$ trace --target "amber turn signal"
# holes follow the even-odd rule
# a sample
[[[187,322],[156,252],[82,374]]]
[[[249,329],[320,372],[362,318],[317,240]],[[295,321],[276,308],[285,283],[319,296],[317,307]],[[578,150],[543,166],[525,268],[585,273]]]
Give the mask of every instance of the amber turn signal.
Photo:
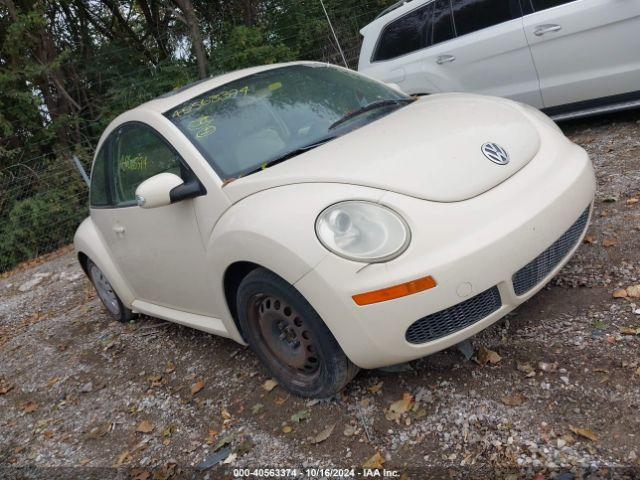
[[[378,290],[355,295],[352,297],[357,305],[362,306],[386,301],[406,296],[424,291],[435,287],[438,283],[430,276],[422,278],[398,285]]]

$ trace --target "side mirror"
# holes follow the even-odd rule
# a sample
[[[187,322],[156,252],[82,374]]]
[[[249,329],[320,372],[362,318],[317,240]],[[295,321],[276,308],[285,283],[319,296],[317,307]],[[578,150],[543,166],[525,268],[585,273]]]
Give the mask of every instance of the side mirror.
[[[204,194],[207,192],[197,179],[192,180],[186,183],[178,176],[174,174],[165,172],[156,175],[142,182],[137,188],[135,193],[138,206],[145,209],[166,206],[188,198],[193,198]]]

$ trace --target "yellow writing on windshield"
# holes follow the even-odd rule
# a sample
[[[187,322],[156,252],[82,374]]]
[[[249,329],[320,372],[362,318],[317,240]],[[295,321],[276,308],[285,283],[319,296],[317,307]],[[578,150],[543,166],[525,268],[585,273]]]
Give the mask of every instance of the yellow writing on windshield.
[[[196,112],[208,105],[216,103],[240,96],[246,96],[249,92],[249,87],[246,86],[239,89],[230,89],[206,96],[185,105],[172,113],[172,118],[179,118],[194,112]]]
[[[197,138],[202,138],[212,134],[216,132],[217,128],[214,124],[212,117],[208,115],[204,115],[190,122],[187,127],[190,131],[194,132]]]

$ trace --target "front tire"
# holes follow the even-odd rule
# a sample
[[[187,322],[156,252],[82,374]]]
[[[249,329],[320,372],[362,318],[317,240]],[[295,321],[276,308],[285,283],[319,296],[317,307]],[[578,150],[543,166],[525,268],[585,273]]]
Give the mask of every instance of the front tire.
[[[113,317],[118,321],[122,323],[128,322],[134,318],[134,314],[131,309],[126,308],[106,277],[96,264],[89,259],[86,259],[88,275],[96,290],[98,296],[109,313]]]
[[[240,284],[237,294],[237,309],[240,326],[246,340],[262,362],[283,388],[302,397],[326,398],[339,392],[357,373],[359,369],[350,361],[320,317],[302,295],[292,286],[274,273],[262,268],[258,268],[247,275]]]

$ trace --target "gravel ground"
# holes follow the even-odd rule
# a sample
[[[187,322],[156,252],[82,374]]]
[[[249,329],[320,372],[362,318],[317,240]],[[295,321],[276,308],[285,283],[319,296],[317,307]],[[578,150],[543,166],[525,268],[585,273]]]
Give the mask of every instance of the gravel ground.
[[[556,279],[530,301],[471,341],[477,361],[467,359],[455,348],[389,371],[363,371],[339,397],[317,403],[292,397],[278,387],[268,391],[268,377],[251,352],[230,341],[148,317],[126,325],[111,322],[68,248],[23,266],[0,278],[0,477],[31,478],[106,478],[161,479],[192,475],[204,478],[231,478],[230,467],[343,467],[382,466],[399,471],[404,479],[451,477],[470,478],[640,478],[640,297],[640,293],[629,287],[640,283],[640,111],[562,124],[568,136],[588,150],[596,167],[598,186],[594,218],[584,245]],[[228,463],[208,468],[200,464],[217,456]]]

